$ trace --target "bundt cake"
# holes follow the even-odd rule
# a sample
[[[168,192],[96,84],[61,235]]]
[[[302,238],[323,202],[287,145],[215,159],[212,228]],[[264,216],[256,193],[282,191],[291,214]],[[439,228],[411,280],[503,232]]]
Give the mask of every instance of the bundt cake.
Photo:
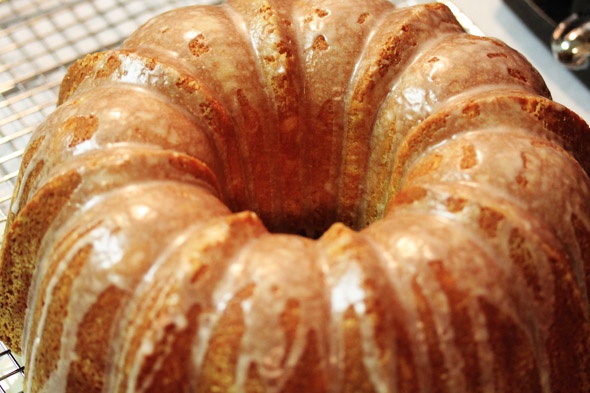
[[[397,9],[386,0],[230,0],[222,5],[186,7],[155,17],[132,34],[120,48],[85,56],[69,69],[61,87],[58,108],[35,131],[26,150],[15,189],[1,256],[0,338],[25,358],[27,389],[32,392],[421,392],[496,392],[589,393],[590,384],[590,131],[583,119],[552,100],[541,76],[521,55],[497,40],[466,34],[447,7],[437,3]]]

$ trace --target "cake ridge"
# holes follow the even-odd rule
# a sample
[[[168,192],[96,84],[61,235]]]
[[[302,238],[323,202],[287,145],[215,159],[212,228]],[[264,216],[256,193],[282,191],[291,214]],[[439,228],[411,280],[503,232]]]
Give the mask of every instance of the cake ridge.
[[[387,119],[382,122],[383,115],[379,114],[377,118],[376,129],[384,128],[393,134],[391,147],[401,144],[412,127],[416,126],[430,116],[436,116],[439,106],[457,94],[465,93],[472,89],[497,89],[499,85],[515,79],[510,75],[504,75],[496,69],[490,70],[491,64],[479,62],[489,69],[479,70],[478,79],[471,80],[458,71],[453,71],[450,80],[444,80],[434,83],[432,70],[437,70],[434,75],[443,74],[447,66],[437,66],[456,55],[458,49],[465,51],[468,45],[473,45],[473,40],[481,42],[488,47],[479,49],[483,52],[496,48],[500,50],[505,59],[512,58],[530,79],[525,82],[519,81],[524,87],[513,85],[513,88],[524,88],[532,90],[533,94],[545,94],[547,88],[536,70],[523,58],[511,49],[507,47],[497,48],[499,42],[481,37],[475,37],[462,33],[444,35],[419,54],[399,78],[395,87],[382,103],[381,107],[393,110],[401,107],[409,110],[404,113],[406,120],[395,113],[389,114]],[[395,189],[378,189],[381,195],[372,194],[368,200],[374,203],[380,200],[385,200]],[[369,213],[365,215],[365,222],[369,222],[374,217],[379,217],[375,206],[368,205]],[[373,152],[373,156],[396,156],[396,150],[385,152],[377,147]],[[391,167],[380,169],[386,173],[379,176],[395,181]],[[410,87],[403,87],[408,83],[409,75],[419,75]],[[458,41],[461,43],[454,46],[452,51],[444,48],[450,47],[446,41]],[[414,100],[419,97],[419,108],[410,109]],[[408,88],[411,94],[408,99],[405,92]],[[368,176],[367,181],[376,178]],[[504,79],[495,80],[496,77]],[[423,90],[422,85],[427,86]]]
[[[464,181],[452,184],[444,183],[419,183],[404,190],[392,204],[392,210],[413,210],[426,208],[433,213],[451,219],[485,233],[493,247],[510,259],[522,271],[523,281],[525,273],[540,270],[547,272],[547,262],[543,266],[541,261],[552,259],[568,267],[574,277],[579,269],[572,256],[561,244],[558,238],[553,232],[546,229],[543,221],[538,219],[525,210],[523,206],[513,203],[510,199],[491,190]],[[541,271],[527,279],[527,284],[535,293],[535,299],[553,297],[548,295],[541,296],[541,292],[552,294],[554,289],[551,283]],[[585,281],[578,276],[576,283],[581,298],[587,299]],[[490,226],[486,222],[492,222],[499,219],[505,228]],[[548,313],[554,312],[554,304],[550,302],[545,305]],[[550,320],[547,316],[540,320]],[[539,252],[536,248],[544,250]],[[479,220],[479,225],[474,224]]]
[[[583,121],[572,122],[562,129],[563,119],[569,118],[582,120],[566,108],[548,99],[523,91],[503,88],[496,90],[478,90],[470,95],[459,95],[450,100],[434,114],[412,129],[405,140],[400,144],[400,148],[395,158],[396,171],[399,171],[399,162],[410,164],[416,155],[415,151],[422,152],[428,145],[436,143],[446,137],[451,137],[455,134],[467,130],[478,121],[479,127],[483,124],[489,124],[492,118],[497,122],[509,126],[516,126],[527,129],[540,137],[564,146],[582,165],[586,174],[590,170],[590,166],[585,158],[586,141],[590,135],[585,129],[586,125]],[[542,117],[546,120],[540,125],[537,121],[537,117]],[[401,187],[399,183],[394,186],[397,191]],[[412,156],[408,156],[409,149],[413,149]]]
[[[382,59],[378,62],[387,64],[385,76],[383,71],[378,71],[383,77],[388,76],[391,80],[385,82],[386,88],[377,101],[376,108],[366,128],[371,131],[371,151],[377,151],[381,153],[371,153],[365,158],[363,168],[372,174],[365,177],[365,182],[355,186],[355,181],[347,187],[359,195],[354,199],[358,199],[362,202],[354,207],[350,206],[346,208],[354,211],[360,217],[356,219],[355,227],[360,228],[364,227],[380,217],[382,209],[378,209],[367,217],[365,200],[369,195],[373,198],[377,199],[370,191],[381,187],[377,184],[382,177],[387,183],[390,179],[379,172],[373,176],[374,167],[379,165],[375,161],[374,156],[380,155],[380,162],[388,161],[389,151],[385,152],[381,145],[391,145],[395,137],[391,135],[394,131],[387,130],[383,133],[377,133],[380,129],[376,124],[382,116],[387,116],[387,107],[386,102],[389,95],[394,93],[400,80],[403,76],[405,69],[419,59],[422,53],[449,34],[464,34],[462,27],[456,22],[453,15],[448,9],[440,4],[428,4],[423,7],[405,8],[394,10],[389,17],[397,17],[409,13],[413,19],[420,21],[424,13],[430,23],[442,23],[446,20],[449,25],[449,31],[438,29],[436,36],[430,36],[431,32],[426,25],[423,29],[409,27],[406,23],[398,30],[391,30],[392,26],[387,26],[387,39],[385,43],[378,43],[374,42],[377,38],[371,36],[372,42],[378,47],[387,47],[387,52],[395,55],[394,61]],[[403,43],[404,33],[411,39],[417,39],[411,34],[416,33],[421,41],[411,43],[410,48],[395,48],[394,43],[398,41]],[[398,70],[388,64],[392,62],[397,66],[405,66]],[[376,83],[372,78],[369,86]],[[396,71],[390,76],[392,68]],[[375,202],[384,204],[385,200]],[[440,11],[440,14],[430,15]],[[410,20],[410,17],[405,17],[405,20]],[[380,55],[386,50],[382,49]],[[341,189],[347,188],[341,185]]]
[[[483,262],[494,258],[493,248],[471,233],[460,223],[439,215],[428,215],[428,222],[410,220],[421,215],[416,212],[403,210],[395,214],[396,220],[386,220],[380,223],[390,226],[410,222],[415,226],[411,233],[440,231],[444,228],[453,228],[453,236],[444,240],[452,241],[453,247],[448,248],[455,253],[459,249],[472,255],[470,265],[460,262],[460,258],[452,254],[447,258],[434,258],[415,261],[419,264],[426,264],[431,268],[416,277],[417,282],[410,284],[414,291],[420,291],[426,302],[433,302],[422,306],[432,314],[433,322],[439,335],[437,340],[441,352],[447,352],[449,346],[455,346],[456,354],[468,350],[475,342],[479,373],[475,373],[476,364],[465,362],[461,368],[457,362],[464,358],[465,354],[452,358],[445,356],[447,369],[454,369],[455,375],[453,385],[455,390],[465,388],[468,375],[479,375],[480,382],[494,379],[489,372],[491,364],[495,364],[494,344],[486,331],[491,332],[486,327],[488,321],[482,316],[481,305],[477,303],[477,299],[484,299],[488,302],[491,296],[501,300],[493,301],[494,305],[499,306],[502,311],[512,315],[511,319],[517,323],[513,328],[522,333],[529,334],[526,321],[537,321],[535,313],[531,313],[532,309],[524,307],[521,290],[510,273],[514,268],[505,262],[502,267],[497,264],[490,264]],[[447,337],[444,332],[453,332],[452,321],[444,318],[457,318],[456,314],[446,315],[447,307],[450,307],[452,295],[449,285],[457,285],[456,292],[465,294],[470,293],[469,297],[465,298],[469,311],[465,317],[472,320],[472,328],[463,332],[467,337]],[[495,292],[493,283],[507,281],[513,282],[510,286],[512,294]],[[384,236],[378,234],[372,225],[368,229],[378,242],[385,241]],[[393,254],[393,249],[401,249],[400,245],[390,243],[386,253]],[[445,285],[445,289],[435,287],[432,280],[441,281],[440,273],[445,279],[438,284]],[[538,370],[541,375],[550,371],[546,368]],[[544,364],[542,355],[537,361],[539,366]],[[430,243],[419,243],[424,247],[435,246]],[[459,234],[461,240],[455,240],[455,234]],[[436,254],[436,249],[430,249],[431,253]],[[475,386],[472,379],[468,386]],[[460,344],[461,339],[469,341]],[[468,243],[459,245],[463,240]],[[526,354],[522,356],[533,356],[533,354]],[[461,280],[462,276],[470,278]],[[399,274],[405,278],[407,274]],[[529,335],[531,341],[535,338]],[[446,282],[453,277],[453,281]],[[410,227],[406,226],[404,232]]]
[[[294,18],[299,21],[299,51],[301,59],[305,66],[305,111],[310,113],[308,124],[309,132],[302,136],[304,146],[309,146],[306,153],[308,162],[304,168],[304,177],[311,180],[306,188],[307,197],[310,208],[310,222],[316,222],[320,233],[326,230],[332,222],[342,221],[337,210],[339,186],[337,179],[343,162],[342,141],[342,131],[345,120],[345,99],[351,76],[362,53],[366,35],[378,19],[377,12],[386,12],[393,5],[371,1],[363,3],[363,8],[350,4],[344,4],[336,6],[336,2],[325,2],[320,5],[306,2],[306,6],[300,8]],[[348,25],[356,33],[346,36],[342,30],[342,25]],[[327,75],[333,76],[333,80],[328,84],[324,82]],[[366,15],[362,23],[357,23],[361,15]],[[342,54],[334,58],[332,54],[337,52]]]
[[[240,238],[245,236],[244,231],[235,233],[236,231],[235,227],[237,223],[246,222],[251,223],[252,227],[255,231],[254,236],[263,236],[266,232],[259,219],[255,217],[252,213],[240,213],[223,217],[198,225],[194,225],[183,233],[183,239],[181,239],[182,247],[191,249],[187,245],[192,241],[193,245],[195,237],[190,234],[211,231],[210,227],[219,227],[221,224],[227,226],[226,233],[233,233]],[[189,281],[183,277],[175,266],[169,267],[172,263],[170,258],[179,252],[183,252],[181,248],[179,249],[171,249],[169,254],[162,257],[159,264],[153,266],[150,274],[152,277],[156,274],[167,274],[160,280],[154,282],[167,288],[174,286],[178,286],[180,282]],[[201,261],[195,258],[194,264],[198,267],[195,268],[196,277],[200,280],[206,275],[209,274],[212,261],[203,260]],[[146,321],[140,320],[133,320],[134,311],[132,311],[129,318],[123,319],[120,323],[122,327],[128,326],[127,321],[130,321],[133,327],[134,322],[138,323]],[[114,391],[117,386],[125,382],[116,377],[110,380],[109,390]],[[144,296],[151,296],[157,293],[151,290],[151,286],[147,285],[148,290],[143,291],[141,286],[136,290]],[[125,357],[129,352],[128,345],[123,336],[120,336],[119,339],[126,348],[118,355]],[[175,303],[173,307],[180,308],[194,307],[190,304]],[[145,307],[150,305],[150,302],[140,303],[136,302],[131,305],[134,307]],[[184,263],[188,263],[188,258],[189,254],[180,258]],[[174,279],[165,279],[171,274],[178,276]],[[201,252],[207,255],[208,248],[202,248]],[[167,300],[160,295],[157,297],[162,300],[161,304]],[[215,241],[213,237],[205,243],[206,247],[210,241]],[[205,354],[195,356],[195,361]],[[250,239],[246,239],[246,242],[252,242],[255,238]],[[116,376],[121,375],[118,373],[114,373],[110,375]],[[196,303],[196,299],[192,299],[191,303]],[[127,329],[120,328],[119,331],[126,331]],[[243,247],[241,247],[239,252],[244,252]],[[172,321],[176,320],[176,317],[171,317]],[[205,271],[203,266],[209,266]],[[196,280],[191,277],[190,282]],[[135,352],[137,356],[142,352]],[[183,298],[187,299],[186,293]],[[197,264],[201,262],[201,267]],[[190,342],[184,345],[190,345]]]
[[[176,65],[171,65],[164,61],[156,62],[151,58],[131,50],[120,49],[108,51],[100,54],[92,54],[85,57],[68,70],[60,91],[60,103],[67,99],[78,87],[81,81],[84,89],[84,82],[94,77],[91,87],[106,82],[110,83],[114,80],[119,81],[121,77],[126,77],[127,67],[134,67],[146,76],[133,82],[129,80],[131,84],[146,85],[153,89],[159,90],[189,110],[196,120],[208,130],[208,135],[213,141],[218,154],[227,153],[221,156],[225,165],[223,169],[227,172],[217,175],[224,178],[240,177],[234,172],[241,171],[242,164],[235,161],[241,156],[237,152],[237,147],[226,141],[233,140],[233,131],[232,122],[224,108],[216,97],[217,95],[208,88],[204,88],[203,79],[197,77],[189,70],[184,70]],[[238,188],[231,191],[242,200],[247,199],[243,194],[247,191]],[[84,81],[72,76],[75,72],[85,76]],[[228,203],[235,205],[235,198],[229,198]],[[231,184],[226,181],[221,184]],[[230,154],[224,151],[229,150]]]
[[[46,238],[41,251],[41,260],[48,258],[46,263],[42,263],[36,273],[39,278],[33,286],[42,285],[37,291],[38,295],[36,299],[31,299],[32,310],[27,314],[30,322],[38,310],[50,318],[49,323],[40,320],[36,328],[34,323],[28,322],[26,336],[30,335],[29,328],[38,331],[33,336],[42,336],[41,332],[54,331],[50,328],[56,324],[55,315],[46,314],[54,303],[47,301],[53,292],[74,289],[76,285],[91,284],[86,293],[86,298],[71,299],[68,307],[78,304],[86,311],[95,307],[106,307],[92,301],[93,297],[101,295],[101,288],[111,288],[119,276],[129,282],[118,290],[123,300],[132,294],[134,283],[138,278],[128,272],[139,272],[149,268],[149,253],[157,255],[159,246],[153,243],[150,247],[143,247],[143,253],[135,253],[133,258],[123,258],[152,234],[164,239],[174,235],[184,221],[191,202],[198,202],[211,207],[209,212],[190,212],[193,217],[205,217],[222,213],[227,214],[227,209],[212,195],[208,192],[193,186],[173,181],[166,181],[167,187],[162,187],[162,181],[156,181],[110,190],[111,198],[103,198],[88,210],[76,216],[55,234],[60,243],[55,243]],[[59,357],[55,360],[58,367],[56,373],[51,373],[50,387],[53,381],[64,383],[69,369],[79,361],[73,347],[80,338],[77,333],[83,326],[74,324],[69,317],[63,328],[75,329],[71,335],[64,335],[71,351],[56,353],[40,352],[44,358]],[[94,245],[103,237],[95,238],[94,233],[103,233],[105,241],[118,243],[119,254],[112,254],[112,260],[109,264],[120,271],[92,262],[100,259],[105,250],[100,248],[88,250],[88,245]],[[26,348],[27,358],[26,367],[32,371],[27,377],[28,384],[36,377],[35,364],[40,363],[36,341],[31,348]],[[147,229],[150,222],[162,216],[153,214],[150,209],[167,214],[169,221],[166,225]],[[76,279],[71,282],[71,287],[64,284],[57,286],[58,281],[67,280],[68,271],[64,269],[71,264],[78,267],[78,273],[68,273],[75,274]],[[167,206],[158,206],[160,199],[182,197],[176,204],[177,211],[166,212]],[[62,275],[44,276],[43,270],[55,266]],[[101,205],[111,206],[111,215],[104,217],[99,209]],[[77,311],[71,317],[83,318],[88,313]],[[97,337],[110,336],[108,330],[103,332],[93,332]],[[92,351],[86,351],[85,356],[95,359],[96,354]],[[152,201],[148,201],[143,197],[149,189]],[[68,249],[68,244],[61,239],[67,240],[75,247],[73,251]],[[59,251],[65,247],[66,257],[62,259]],[[92,368],[89,374],[78,376],[91,379]],[[114,237],[109,236],[109,226],[113,231]],[[115,316],[124,310],[113,311]],[[92,367],[101,367],[98,363]],[[113,199],[113,194],[120,196]],[[100,345],[94,350],[100,350]]]
[[[388,356],[397,349],[395,344],[389,349],[383,348],[383,338],[378,336],[372,329],[375,324],[372,316],[385,306],[379,303],[393,304],[397,289],[387,285],[385,264],[391,262],[372,239],[361,232],[354,231],[343,224],[337,222],[318,240],[318,246],[323,245],[322,249],[330,266],[328,278],[331,288],[332,325],[336,333],[330,332],[332,346],[337,347],[336,351],[340,364],[334,391],[341,389],[346,380],[345,373],[351,371],[350,367],[360,367],[353,365],[345,368],[348,349],[346,337],[351,335],[354,330],[348,327],[353,322],[359,325],[358,339],[362,341],[360,366],[364,368],[366,375],[364,379],[370,380],[375,391],[384,392],[395,390],[400,381],[398,361],[394,360],[389,364],[379,364],[379,359]],[[380,331],[393,343],[400,339],[398,329],[386,332]],[[376,293],[379,288],[389,295],[379,297]],[[406,327],[413,326],[411,318],[406,318]],[[383,324],[394,323],[390,317]],[[372,299],[369,305],[364,304],[368,298]],[[340,344],[333,342],[339,340]]]
[[[266,98],[268,111],[262,115],[268,123],[270,132],[264,132],[264,136],[269,142],[268,155],[279,154],[284,157],[280,170],[276,165],[271,165],[272,191],[275,195],[270,195],[260,202],[267,213],[259,212],[268,227],[275,231],[288,231],[287,225],[299,226],[300,217],[295,214],[296,206],[302,198],[303,192],[302,187],[303,178],[300,167],[296,163],[302,158],[301,145],[299,138],[300,130],[305,129],[305,123],[301,115],[301,98],[304,88],[300,85],[301,65],[297,62],[294,23],[286,17],[290,12],[283,9],[292,5],[286,3],[267,1],[258,3],[233,1],[228,3],[228,7],[236,17],[240,17],[242,28],[252,49],[256,54],[257,74],[260,81],[259,88]],[[282,177],[279,172],[289,173]]]

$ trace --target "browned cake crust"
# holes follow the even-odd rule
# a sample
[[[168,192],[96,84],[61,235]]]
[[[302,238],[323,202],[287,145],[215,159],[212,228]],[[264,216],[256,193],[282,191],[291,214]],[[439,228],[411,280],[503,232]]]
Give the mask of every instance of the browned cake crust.
[[[497,40],[465,34],[448,8],[438,3],[398,9],[386,0],[329,0],[325,1],[231,0],[220,6],[190,6],[157,16],[133,33],[121,48],[88,55],[71,66],[61,86],[58,109],[37,128],[24,155],[7,224],[0,262],[0,339],[24,356],[28,392],[226,392],[485,393],[492,392],[589,393],[590,379],[590,129],[580,117],[553,101],[541,76],[521,55]]]

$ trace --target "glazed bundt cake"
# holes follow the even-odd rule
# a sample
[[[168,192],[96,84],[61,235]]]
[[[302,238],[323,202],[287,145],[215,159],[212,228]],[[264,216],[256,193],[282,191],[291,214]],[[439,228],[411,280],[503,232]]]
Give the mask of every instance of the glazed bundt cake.
[[[27,389],[33,392],[450,392],[499,392],[588,393],[590,389],[590,131],[583,119],[552,100],[541,76],[522,56],[498,40],[466,34],[447,7],[438,3],[398,9],[386,0],[231,0],[219,6],[193,6],[166,13],[144,24],[118,49],[88,55],[70,67],[61,87],[58,107],[34,133],[23,158],[4,239],[1,264],[0,338],[25,358]]]

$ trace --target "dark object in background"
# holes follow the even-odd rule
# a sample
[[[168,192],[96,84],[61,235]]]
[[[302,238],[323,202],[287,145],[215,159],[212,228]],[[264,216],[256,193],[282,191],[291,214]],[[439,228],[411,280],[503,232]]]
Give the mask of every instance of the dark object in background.
[[[578,49],[581,51],[587,51],[590,44],[590,0],[503,0],[523,21],[528,27],[545,45],[551,52],[552,48],[553,35],[560,23],[566,21],[574,24],[577,28],[578,41],[584,39],[587,47]],[[583,69],[572,69],[571,72],[575,75],[590,89],[590,67],[584,67],[590,60],[581,63],[578,57],[577,60],[578,67]],[[565,53],[559,53],[554,55],[565,63],[573,63],[571,54]],[[557,32],[566,33],[571,30],[571,27],[563,29],[563,24]],[[585,24],[587,28],[585,33],[579,33]],[[556,51],[561,41],[558,40],[554,45]],[[578,18],[574,18],[573,14],[577,14]]]

